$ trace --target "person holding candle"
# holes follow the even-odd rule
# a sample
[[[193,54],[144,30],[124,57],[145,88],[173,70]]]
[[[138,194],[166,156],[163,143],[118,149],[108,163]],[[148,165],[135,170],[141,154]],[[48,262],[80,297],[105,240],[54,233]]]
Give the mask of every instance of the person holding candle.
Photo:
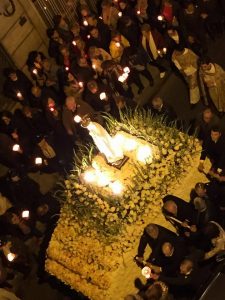
[[[62,15],[56,15],[53,17],[54,29],[56,29],[59,34],[59,35],[66,43],[70,43],[73,39],[73,35],[70,30],[67,22]]]
[[[130,44],[131,47],[135,47],[136,49],[139,45],[140,35],[140,30],[138,24],[128,16],[122,16],[118,25],[118,29],[123,36],[127,39]]]
[[[130,45],[127,39],[117,31],[113,32],[112,33],[112,37],[109,48],[110,49],[110,53],[112,57],[115,61],[120,62],[123,52],[125,48],[130,46]]]
[[[115,30],[117,26],[117,24],[119,17],[119,11],[112,3],[112,1],[108,0],[103,0],[101,4],[102,11],[101,13],[104,24],[108,25],[111,30]]]
[[[101,75],[103,71],[102,67],[102,63],[105,61],[110,60],[112,59],[111,55],[103,49],[101,48],[94,47],[90,47],[89,50],[89,56],[92,64],[92,68],[100,75]]]
[[[148,24],[143,24],[141,28],[142,35],[141,39],[142,45],[148,58],[148,62],[152,65],[158,68],[160,73],[160,78],[164,78],[165,76],[166,69],[162,65],[160,62],[160,55],[161,51],[166,45],[164,40],[161,34],[154,28],[153,28]]]
[[[110,35],[111,34],[105,35],[104,32],[98,31],[100,30],[96,27],[90,27],[89,32],[90,34],[90,38],[87,43],[88,48],[93,46],[99,48],[101,48],[108,52],[109,51]]]
[[[19,70],[17,70],[10,68],[4,68],[3,73],[6,78],[6,79],[3,85],[3,92],[5,96],[24,105],[29,103],[30,90],[32,85],[31,81],[26,77],[24,73]]]
[[[64,45],[65,41],[61,38],[57,30],[56,29],[48,28],[47,31],[47,35],[49,39],[48,53],[50,57],[54,58],[56,61],[58,65],[59,63],[59,59],[60,53],[59,49],[61,45]]]

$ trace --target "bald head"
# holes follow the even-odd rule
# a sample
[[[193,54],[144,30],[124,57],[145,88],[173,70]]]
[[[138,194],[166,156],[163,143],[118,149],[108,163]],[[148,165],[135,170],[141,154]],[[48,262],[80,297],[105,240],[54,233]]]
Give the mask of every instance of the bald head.
[[[152,104],[153,108],[158,110],[159,108],[160,110],[163,104],[163,101],[161,97],[156,97],[152,99]]]
[[[175,216],[177,215],[177,206],[175,202],[171,200],[169,200],[165,202],[163,206],[163,209],[167,211],[165,212],[167,212]]]
[[[180,268],[180,273],[185,275],[186,273],[186,275],[190,273],[192,270],[194,266],[194,264],[192,260],[188,259],[184,259],[181,263]]]
[[[72,96],[68,96],[65,101],[65,104],[68,110],[74,111],[76,108],[76,102],[74,97]]]
[[[163,243],[162,247],[162,251],[165,256],[168,257],[172,256],[173,252],[174,252],[174,248],[172,244],[170,242],[167,242]]]
[[[151,238],[156,239],[158,238],[159,230],[157,225],[155,224],[150,224],[146,226],[145,230],[146,232]]]

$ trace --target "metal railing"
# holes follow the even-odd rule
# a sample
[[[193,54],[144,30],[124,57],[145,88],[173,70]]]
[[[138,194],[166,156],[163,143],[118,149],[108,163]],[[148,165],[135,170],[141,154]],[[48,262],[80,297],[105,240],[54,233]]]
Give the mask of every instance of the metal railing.
[[[77,7],[79,4],[79,0],[32,0],[36,8],[43,19],[47,26],[53,26],[53,24],[52,20],[55,14],[56,15],[62,15],[66,17],[70,24],[72,24],[76,21],[78,17],[77,12]],[[96,11],[96,4],[97,0],[87,0],[86,2],[88,6],[89,6],[91,10]]]

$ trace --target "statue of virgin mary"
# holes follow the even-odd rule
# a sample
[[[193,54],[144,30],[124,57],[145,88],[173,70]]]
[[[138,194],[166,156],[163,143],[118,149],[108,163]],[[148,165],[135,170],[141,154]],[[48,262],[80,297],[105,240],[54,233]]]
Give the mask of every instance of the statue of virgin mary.
[[[123,151],[118,146],[115,141],[103,127],[99,124],[95,122],[93,122],[89,119],[83,119],[81,122],[82,127],[84,127],[88,129],[89,133],[93,139],[94,142],[97,147],[102,154],[104,154],[108,163],[114,163],[124,158]]]

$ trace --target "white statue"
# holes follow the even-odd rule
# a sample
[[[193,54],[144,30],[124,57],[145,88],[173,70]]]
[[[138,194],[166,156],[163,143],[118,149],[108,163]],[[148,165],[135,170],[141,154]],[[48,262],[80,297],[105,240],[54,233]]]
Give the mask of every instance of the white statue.
[[[104,154],[108,162],[108,163],[112,163],[112,164],[124,158],[123,152],[115,141],[101,125],[95,122],[93,122],[89,119],[84,119],[81,121],[81,125],[89,130],[89,134],[91,135],[93,139],[95,144],[101,153]]]

